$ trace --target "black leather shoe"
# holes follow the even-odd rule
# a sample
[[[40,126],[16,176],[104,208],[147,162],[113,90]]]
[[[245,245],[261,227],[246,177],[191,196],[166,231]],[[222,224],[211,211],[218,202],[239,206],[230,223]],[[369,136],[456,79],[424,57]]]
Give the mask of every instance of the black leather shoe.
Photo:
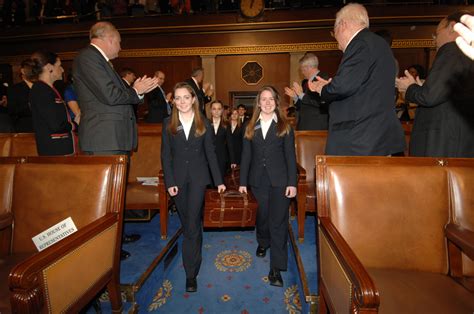
[[[283,287],[283,281],[279,270],[273,269],[271,269],[268,276],[269,281],[271,286]]]
[[[191,279],[186,279],[186,292],[196,292],[197,290],[197,282],[196,278],[189,278]]]
[[[128,243],[132,243],[138,241],[141,237],[141,235],[137,234],[128,234],[130,235],[125,234],[123,237],[122,242],[126,244]]]
[[[131,255],[128,251],[122,250],[121,249],[120,256],[120,260],[124,260],[131,256]]]
[[[261,257],[262,258],[266,256],[266,252],[267,248],[264,248],[260,246],[258,246],[256,251],[256,255],[257,257]]]

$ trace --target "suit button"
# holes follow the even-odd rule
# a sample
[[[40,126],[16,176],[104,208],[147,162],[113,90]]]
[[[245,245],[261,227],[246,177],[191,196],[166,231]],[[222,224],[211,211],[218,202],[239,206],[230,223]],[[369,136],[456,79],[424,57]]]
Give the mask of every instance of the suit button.
[[[188,160],[185,161],[187,165],[189,162]]]

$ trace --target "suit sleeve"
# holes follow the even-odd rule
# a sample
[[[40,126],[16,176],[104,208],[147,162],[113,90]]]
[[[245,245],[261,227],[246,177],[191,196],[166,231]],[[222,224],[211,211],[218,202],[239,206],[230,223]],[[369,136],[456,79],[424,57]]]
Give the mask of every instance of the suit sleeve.
[[[161,156],[162,167],[164,174],[165,185],[167,188],[171,187],[176,186],[175,180],[172,168],[172,162],[171,139],[168,133],[167,126],[169,122],[169,119],[167,119],[163,122],[162,133]]]
[[[370,54],[369,49],[365,43],[361,40],[353,39],[348,48],[345,52],[342,60],[336,75],[329,84],[322,88],[321,97],[322,101],[331,102],[337,100],[344,99],[356,93],[364,81],[364,79],[368,74],[370,66]]]
[[[109,65],[103,60],[99,60],[97,56],[92,55],[92,53],[84,54],[80,55],[77,66],[75,66],[75,72],[76,78],[80,79],[101,103],[113,106],[114,105],[126,105],[137,104],[141,102],[136,92],[133,88],[127,88],[121,84],[116,83],[113,78],[113,69],[108,69]]]
[[[228,125],[226,129],[225,128],[226,134],[226,147],[227,147],[230,160],[231,165],[232,164],[236,163],[237,158],[236,158],[235,154],[235,150],[234,148],[232,134],[231,129],[231,125]]]
[[[324,105],[319,94],[317,92],[313,92],[308,88],[304,93],[303,97],[297,101],[298,105],[296,105],[297,107],[301,105],[301,103],[305,104],[306,105],[318,108]],[[325,73],[321,72],[316,76],[319,76],[324,79],[328,80],[328,75]]]
[[[204,135],[204,147],[206,156],[214,183],[217,186],[223,184],[221,175],[215,151],[215,147],[213,143],[213,139],[211,129],[211,125],[206,121],[205,123],[206,127],[206,131]]]
[[[409,86],[406,92],[405,98],[407,101],[415,103],[423,107],[434,107],[439,105],[448,101],[452,91],[451,84],[456,78],[452,76],[455,74],[456,63],[459,63],[459,56],[455,53],[454,46],[442,48],[435,60],[428,76],[422,87],[416,84]]]
[[[296,158],[295,147],[294,132],[292,128],[289,133],[290,134],[285,135],[284,147],[285,149],[285,157],[287,164],[288,174],[288,182],[287,186],[291,186],[296,187],[297,185],[297,171]]]
[[[240,168],[240,186],[247,186],[248,184],[248,179],[249,171],[252,155],[252,145],[251,140],[248,139],[243,136],[242,149],[242,154]],[[243,129],[243,134],[245,134],[245,130],[247,126]]]

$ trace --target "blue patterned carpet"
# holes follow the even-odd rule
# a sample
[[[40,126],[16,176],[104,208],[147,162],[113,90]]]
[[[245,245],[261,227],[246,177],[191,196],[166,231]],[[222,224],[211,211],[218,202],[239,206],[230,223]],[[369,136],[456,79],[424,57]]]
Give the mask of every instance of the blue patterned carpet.
[[[176,241],[176,254],[159,263],[154,269],[149,266],[180,228],[179,218],[175,215],[170,217],[169,236],[167,240],[161,240],[159,236],[159,217],[157,214],[149,223],[125,223],[125,233],[139,233],[143,237],[135,243],[124,245],[125,249],[133,255],[121,264],[121,282],[123,286],[135,286],[135,291],[132,298],[124,304],[127,313],[135,305],[141,313],[309,313],[309,305],[304,302],[304,296],[291,244],[289,246],[289,266],[287,271],[282,273],[284,288],[269,286],[267,277],[269,269],[269,253],[264,259],[255,257],[256,242],[254,230],[236,231],[205,231],[203,241],[203,260],[198,280],[198,291],[194,293],[185,293],[185,278],[181,254],[181,237]],[[308,281],[310,294],[317,295],[317,283],[315,227],[315,217],[308,216],[305,226],[305,242],[298,245]],[[110,313],[110,304],[103,297],[102,313]],[[293,219],[291,223],[294,233],[298,229]],[[143,275],[147,270],[151,273],[147,276]],[[88,313],[95,312],[89,309]]]
[[[269,269],[269,258],[256,258],[254,254],[256,248],[255,231],[213,231],[204,233],[203,250],[203,261],[198,280],[198,292],[190,294],[185,292],[185,277],[180,253],[169,273],[164,279],[162,287],[158,288],[156,292],[156,301],[150,300],[150,304],[145,304],[147,309],[140,307],[140,313],[144,310],[156,313],[286,313],[300,313],[301,308],[298,285],[298,280],[294,260],[290,259],[288,271],[282,273],[284,284],[283,288],[269,286],[267,276]],[[169,296],[164,300],[161,296],[167,293]]]

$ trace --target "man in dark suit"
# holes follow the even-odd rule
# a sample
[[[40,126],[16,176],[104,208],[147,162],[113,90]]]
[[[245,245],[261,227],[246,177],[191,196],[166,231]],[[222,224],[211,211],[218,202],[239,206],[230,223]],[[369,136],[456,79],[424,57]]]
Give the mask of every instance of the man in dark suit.
[[[137,132],[136,119],[133,110],[133,104],[138,104],[143,99],[143,95],[157,86],[157,79],[144,77],[136,79],[130,89],[108,61],[117,57],[121,48],[120,44],[121,38],[119,33],[110,22],[98,22],[91,27],[90,34],[90,45],[81,51],[75,59],[73,65],[74,86],[81,106],[81,126],[79,130],[79,141],[81,150],[90,155],[115,155],[122,154],[129,155],[131,150],[137,146]],[[125,258],[129,256],[128,252],[122,251],[121,257]]]
[[[237,107],[238,112],[241,125],[242,125],[251,118],[249,116],[247,113],[247,109],[245,105],[243,104],[239,104]]]
[[[164,91],[162,87],[165,81],[165,73],[159,70],[155,72],[155,77],[158,81],[158,88],[154,89],[154,90],[147,94],[147,98],[149,107],[149,110],[146,118],[146,122],[151,123],[162,123],[164,118],[168,117],[171,113],[172,108],[169,99],[171,95],[167,96]]]
[[[12,86],[8,89],[8,112],[12,120],[14,131],[20,133],[27,132],[34,132],[33,126],[32,113],[30,108],[29,99],[30,90],[33,84],[31,80],[31,73],[32,61],[28,59],[22,62],[21,65],[20,73],[22,81]]]
[[[293,82],[293,87],[285,87],[285,94],[292,98],[293,98],[298,115],[297,130],[328,130],[328,119],[329,119],[327,106],[322,102],[319,94],[308,89],[308,82],[316,79],[317,75],[327,80],[328,78],[327,74],[319,71],[319,61],[316,55],[311,53],[307,53],[299,60],[300,70],[304,77],[305,78],[300,85],[296,82]]]
[[[202,113],[206,116],[206,104],[210,102],[211,100],[212,89],[212,85],[208,83],[203,84],[204,76],[204,68],[198,68],[193,70],[191,77],[185,81],[187,83],[193,88],[195,92],[199,102],[199,107]]]
[[[91,44],[80,52],[74,61],[73,66],[74,83],[81,106],[81,127],[79,131],[80,144],[82,151],[95,155],[118,154],[127,154],[136,147],[137,139],[136,119],[133,113],[133,105],[141,102],[143,95],[157,86],[157,79],[144,77],[136,79],[132,87],[128,88],[119,75],[108,62],[117,57],[120,50],[120,35],[114,26],[108,22],[98,22],[91,27],[90,34]]]
[[[410,156],[445,157],[474,157],[474,63],[462,53],[455,43],[457,35],[453,28],[465,12],[456,12],[443,19],[437,26],[435,42],[438,50],[431,69],[425,82],[421,85],[409,72],[405,70],[405,77],[396,80],[399,91],[406,91],[405,100],[418,104],[416,111],[412,133],[410,139]]]
[[[388,44],[384,39],[368,30],[369,20],[365,7],[359,4],[351,3],[342,8],[337,14],[334,29],[334,35],[343,54],[341,63],[335,77],[329,80],[318,77],[318,81],[309,83],[310,90],[319,92],[322,100],[329,104],[329,129],[326,150],[326,154],[333,155],[377,155],[382,156],[403,152],[405,145],[403,129],[396,115],[393,102],[396,68],[394,56]]]

